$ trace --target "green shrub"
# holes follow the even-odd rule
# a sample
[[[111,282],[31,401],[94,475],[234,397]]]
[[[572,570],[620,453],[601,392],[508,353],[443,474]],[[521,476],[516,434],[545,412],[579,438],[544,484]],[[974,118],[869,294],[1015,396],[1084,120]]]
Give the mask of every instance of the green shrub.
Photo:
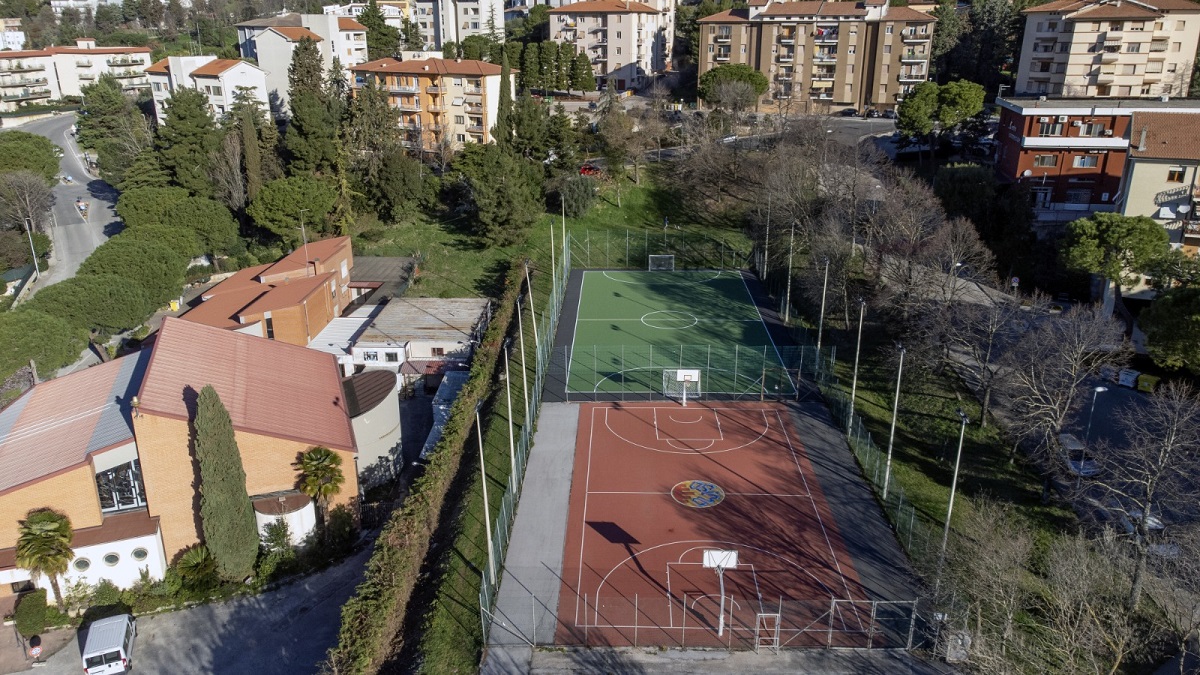
[[[325,532],[326,541],[331,553],[335,555],[347,552],[354,542],[357,534],[357,527],[353,513],[346,505],[338,505],[329,511],[326,517]]]
[[[19,633],[26,638],[41,634],[45,630],[47,617],[47,593],[45,589],[38,589],[20,597],[14,616],[16,627]]]
[[[91,602],[92,606],[102,606],[118,604],[121,600],[121,590],[108,579],[102,579],[96,586],[92,593]]]
[[[564,181],[559,191],[559,196],[567,216],[573,218],[580,218],[590,210],[595,200],[596,190],[596,181],[588,176],[577,176]]]
[[[201,595],[215,588],[219,582],[216,560],[212,556],[205,545],[196,545],[186,550],[179,558],[172,568],[178,576],[179,590]]]
[[[291,531],[285,519],[279,518],[266,526],[262,538],[259,558],[256,564],[256,580],[260,586],[273,580],[287,575],[295,570],[297,557],[296,553],[291,544]]]

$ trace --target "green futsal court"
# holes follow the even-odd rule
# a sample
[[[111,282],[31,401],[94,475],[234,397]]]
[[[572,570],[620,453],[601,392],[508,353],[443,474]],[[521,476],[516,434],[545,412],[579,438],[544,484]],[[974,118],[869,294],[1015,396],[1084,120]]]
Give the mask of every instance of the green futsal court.
[[[673,381],[676,370],[699,370],[698,393],[739,396],[791,394],[796,391],[740,272],[711,270],[703,271],[584,271],[573,340],[568,350],[568,392],[585,394],[661,394],[671,386],[664,383],[664,369]]]

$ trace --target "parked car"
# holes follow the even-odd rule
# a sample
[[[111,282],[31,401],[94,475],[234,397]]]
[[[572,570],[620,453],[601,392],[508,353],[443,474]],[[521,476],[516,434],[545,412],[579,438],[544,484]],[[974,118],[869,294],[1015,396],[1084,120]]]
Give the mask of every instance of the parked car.
[[[840,115],[846,117],[852,117],[859,116],[859,111],[854,108],[847,108],[841,111]]]
[[[1085,444],[1072,434],[1064,433],[1059,435],[1059,444],[1066,456],[1067,472],[1074,476],[1084,478],[1092,477],[1099,473],[1099,466],[1088,453]]]
[[[89,626],[82,656],[83,665],[86,675],[106,675],[129,672],[131,668],[133,650],[137,632],[135,618],[127,614],[96,620]]]
[[[598,166],[589,163],[581,166],[579,171],[580,175],[587,176],[599,176],[602,174],[602,170]]]
[[[882,117],[882,113],[878,110],[874,108],[867,110],[866,117],[874,119],[874,118],[878,118]]]
[[[889,109],[882,113],[883,118],[888,119],[896,119],[897,115],[895,110]]]

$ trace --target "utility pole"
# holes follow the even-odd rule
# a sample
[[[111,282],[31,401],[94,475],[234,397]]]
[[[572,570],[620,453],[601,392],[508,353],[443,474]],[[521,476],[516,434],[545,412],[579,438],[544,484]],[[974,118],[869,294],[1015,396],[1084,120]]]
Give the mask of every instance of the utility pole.
[[[890,473],[892,461],[894,441],[898,412],[898,406],[901,384],[904,358],[906,351],[902,346],[899,349],[899,364],[897,374],[892,420],[886,459],[885,472],[883,491],[883,498],[885,503],[888,495],[890,483]]]
[[[29,241],[31,252],[31,260],[33,265],[34,275],[34,282],[40,280],[40,272],[36,252],[32,238],[32,219],[26,216],[25,221],[27,236]]]
[[[821,305],[820,312],[818,329],[817,344],[816,342],[818,357],[822,345],[823,329],[823,324],[826,305],[826,299],[829,271],[829,261],[828,257],[824,257],[824,276]]]
[[[860,297],[859,302],[860,309],[857,334],[856,348],[852,379],[852,387],[849,412],[847,423],[848,429],[853,417],[856,399],[857,377],[861,347],[862,330],[866,304],[864,299]]]
[[[795,221],[793,220],[791,225],[789,237],[788,263],[785,296],[784,321],[785,325],[790,322],[790,301],[792,282],[793,267],[794,237]]]
[[[955,497],[966,427],[969,422],[969,418],[961,408],[956,411],[961,420],[960,435],[954,468],[950,493],[939,560],[939,578],[942,565],[944,561],[948,540],[951,518]]]

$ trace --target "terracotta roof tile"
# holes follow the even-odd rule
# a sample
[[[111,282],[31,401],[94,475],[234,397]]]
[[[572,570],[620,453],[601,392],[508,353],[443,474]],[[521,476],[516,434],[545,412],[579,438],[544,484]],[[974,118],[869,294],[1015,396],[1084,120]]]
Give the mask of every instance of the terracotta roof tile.
[[[221,74],[243,62],[236,59],[216,59],[192,71],[192,77],[219,77]]]
[[[384,58],[357,65],[350,69],[355,72],[367,72],[405,74],[432,76],[439,75],[457,75],[482,76],[499,75],[502,68],[498,65],[476,60],[454,60],[434,58],[429,59],[401,61],[393,58]]]
[[[281,15],[250,20],[236,24],[237,27],[256,27],[297,26],[302,25],[299,13],[288,13]]]
[[[699,19],[698,23],[740,23],[749,21],[748,9],[731,9]]]
[[[305,28],[297,26],[271,26],[268,30],[275,32],[291,42],[298,42],[305,38],[311,39],[314,42],[319,42],[324,39],[315,33]]]
[[[776,2],[771,4],[762,12],[761,16],[866,16],[868,12],[864,7],[859,7],[856,3],[842,1],[832,2],[827,2],[823,0],[802,0],[794,2]]]
[[[640,2],[621,0],[586,0],[561,6],[550,10],[549,14],[602,14],[625,13],[659,13],[653,8]]]
[[[1134,158],[1184,160],[1200,161],[1200,114],[1179,112],[1134,112],[1130,128],[1130,155]],[[1144,143],[1142,137],[1143,131],[1145,135]]]
[[[39,384],[0,412],[0,492],[85,463],[90,453],[133,441],[130,402],[142,380],[150,354],[146,350]]]
[[[165,58],[154,63],[146,69],[145,73],[158,74],[169,74],[169,59]]]
[[[1070,18],[1074,19],[1127,19],[1134,20],[1151,19],[1161,17],[1162,13],[1154,11],[1129,3],[1123,3],[1119,5],[1094,5],[1090,7],[1086,7],[1074,13]]]
[[[346,17],[339,17],[338,22],[339,30],[344,31],[366,31],[367,27],[352,18]]]
[[[889,7],[883,20],[894,21],[921,22],[931,23],[936,21],[936,18],[923,12],[906,7]]]
[[[181,419],[190,419],[190,398],[207,385],[213,386],[229,413],[235,428],[243,431],[337,449],[354,450],[355,446],[336,359],[331,355],[306,348],[167,317],[159,331],[139,394],[142,414],[155,414]]]
[[[313,276],[304,276],[271,286],[269,292],[265,292],[251,303],[240,310],[238,314],[242,316],[252,316],[289,307],[298,305],[317,292],[321,290],[334,275],[333,271]]]

